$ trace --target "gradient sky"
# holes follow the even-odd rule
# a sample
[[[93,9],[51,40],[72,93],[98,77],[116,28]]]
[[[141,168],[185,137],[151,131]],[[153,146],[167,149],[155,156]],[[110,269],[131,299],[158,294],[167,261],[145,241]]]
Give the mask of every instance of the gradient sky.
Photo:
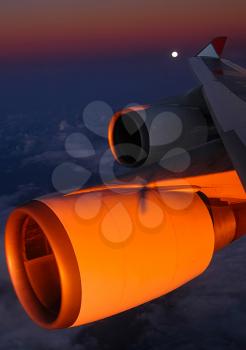
[[[246,6],[245,0],[209,0],[205,1],[191,0],[127,0],[123,1],[115,0],[98,1],[94,0],[55,0],[51,1],[45,0],[10,0],[0,3],[0,57],[13,60],[25,57],[73,56],[81,55],[91,56],[99,54],[109,55],[120,54],[126,51],[136,52],[148,49],[154,50],[166,47],[179,47],[183,50],[200,42],[206,41],[216,35],[228,35],[239,44],[246,39],[246,26],[245,22]]]
[[[227,35],[229,39],[225,51],[225,57],[245,67],[246,49],[246,26],[245,22],[246,0],[123,0],[9,0],[0,2],[0,95],[1,99],[0,113],[22,113],[28,111],[66,110],[70,113],[81,108],[95,99],[104,100],[116,108],[128,103],[136,102],[143,103],[161,98],[166,95],[172,95],[180,93],[196,84],[186,59],[193,55],[214,37],[220,35]],[[172,49],[180,52],[179,59],[174,60],[169,56]]]

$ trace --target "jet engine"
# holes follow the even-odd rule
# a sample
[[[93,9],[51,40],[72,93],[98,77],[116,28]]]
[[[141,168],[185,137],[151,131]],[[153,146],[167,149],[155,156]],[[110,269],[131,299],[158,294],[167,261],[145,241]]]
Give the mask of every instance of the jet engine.
[[[209,136],[210,129],[208,124],[208,120],[199,108],[180,106],[169,106],[158,104],[157,105],[132,107],[118,112],[113,116],[109,126],[108,138],[110,147],[115,159],[121,164],[130,167],[136,167],[143,164],[147,165],[161,161],[163,157],[178,148],[183,153],[191,150],[196,147],[205,143]]]
[[[96,321],[129,309],[165,294],[187,282],[202,273],[208,266],[215,250],[228,244],[236,237],[236,218],[229,205],[210,204],[198,193],[190,193],[162,190],[154,187],[146,193],[144,208],[139,203],[139,193],[133,188],[123,186],[115,191],[114,188],[102,187],[86,190],[73,194],[38,199],[14,210],[8,220],[6,228],[6,254],[9,271],[16,293],[25,310],[36,323],[48,329],[71,327]]]

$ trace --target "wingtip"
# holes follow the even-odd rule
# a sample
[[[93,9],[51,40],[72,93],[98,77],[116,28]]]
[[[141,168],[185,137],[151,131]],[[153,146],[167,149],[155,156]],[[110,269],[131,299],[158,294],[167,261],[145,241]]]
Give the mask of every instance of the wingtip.
[[[221,36],[214,38],[211,42],[215,50],[219,57],[221,57],[222,54],[227,40],[227,37],[225,36]]]
[[[215,58],[220,59],[224,49],[227,39],[227,37],[225,36],[219,36],[217,37],[216,37],[204,48],[200,51],[199,52],[196,56],[205,57]]]

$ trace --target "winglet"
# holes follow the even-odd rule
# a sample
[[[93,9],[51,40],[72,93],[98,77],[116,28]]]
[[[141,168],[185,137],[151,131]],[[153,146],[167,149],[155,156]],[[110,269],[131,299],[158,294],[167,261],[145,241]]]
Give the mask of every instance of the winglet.
[[[203,57],[208,57],[213,58],[220,59],[224,49],[227,39],[227,37],[223,37],[225,36],[221,37],[217,37],[212,40],[207,46],[200,51],[199,52],[196,56]]]

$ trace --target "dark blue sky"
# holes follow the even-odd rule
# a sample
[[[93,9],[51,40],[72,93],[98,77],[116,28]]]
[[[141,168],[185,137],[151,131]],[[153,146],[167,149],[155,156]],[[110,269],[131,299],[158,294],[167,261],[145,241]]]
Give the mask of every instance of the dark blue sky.
[[[174,61],[169,57],[169,53],[164,50],[156,53],[144,53],[136,55],[128,55],[104,58],[94,58],[89,61],[83,59],[65,62],[17,64],[4,64],[0,65],[1,80],[0,84],[1,104],[0,109],[8,113],[29,112],[35,112],[51,110],[65,110],[69,112],[78,110],[93,100],[104,100],[114,107],[118,108],[127,103],[134,102],[141,102],[155,100],[170,94],[174,94],[192,86],[193,78],[187,62],[181,58]]]

